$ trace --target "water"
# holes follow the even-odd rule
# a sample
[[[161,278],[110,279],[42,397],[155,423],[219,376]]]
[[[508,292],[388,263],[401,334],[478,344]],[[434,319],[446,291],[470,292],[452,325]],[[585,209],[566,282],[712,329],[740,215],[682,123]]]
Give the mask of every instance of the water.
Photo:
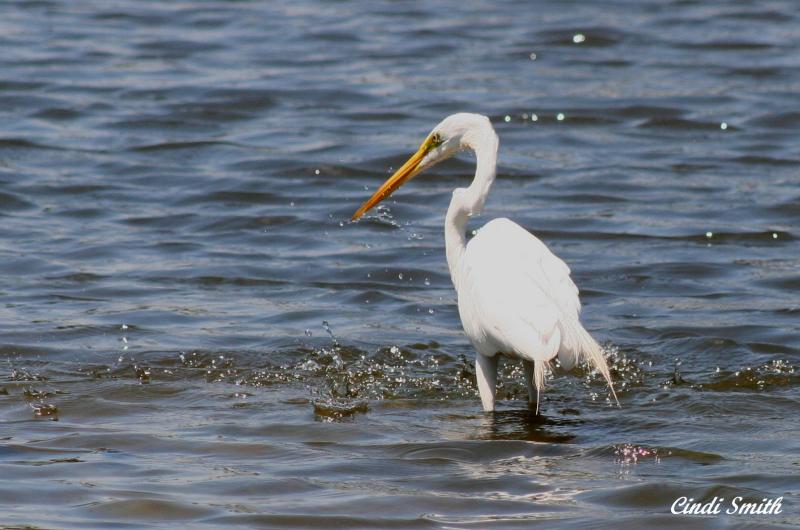
[[[800,235],[799,143],[800,23],[794,2],[428,2],[173,2],[21,0],[0,5],[0,475],[0,525],[54,528],[520,528],[539,522],[549,527],[619,528],[799,525]],[[570,264],[584,303],[584,323],[607,349],[622,406],[614,407],[600,377],[583,369],[550,378],[539,418],[527,410],[520,366],[505,364],[498,414],[480,413],[470,346],[462,333],[444,257],[442,223],[451,188],[467,184],[474,162],[465,155],[415,180],[360,223],[347,222],[351,214],[444,116],[459,110],[487,113],[501,138],[499,177],[480,223],[503,214],[532,230]],[[683,495],[699,499],[784,497],[782,515],[678,518],[668,510]]]

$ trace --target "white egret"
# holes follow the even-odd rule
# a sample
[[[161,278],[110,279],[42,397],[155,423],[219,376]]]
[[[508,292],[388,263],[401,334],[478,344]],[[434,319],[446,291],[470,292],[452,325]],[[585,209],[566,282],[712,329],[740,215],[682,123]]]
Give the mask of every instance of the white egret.
[[[538,414],[539,397],[550,362],[557,356],[561,366],[568,370],[584,359],[604,376],[616,399],[608,368],[600,347],[578,320],[581,307],[576,286],[571,279],[569,267],[551,252],[545,244],[522,227],[505,218],[491,220],[467,243],[465,232],[469,217],[480,213],[495,178],[499,140],[488,118],[479,114],[459,113],[447,117],[433,129],[413,156],[388,179],[351,217],[355,220],[422,171],[464,149],[474,150],[477,161],[475,176],[469,187],[454,189],[445,219],[445,239],[447,263],[458,298],[458,308],[464,330],[476,351],[476,377],[484,411],[494,411],[498,360],[500,355],[523,360],[530,403],[535,399]]]

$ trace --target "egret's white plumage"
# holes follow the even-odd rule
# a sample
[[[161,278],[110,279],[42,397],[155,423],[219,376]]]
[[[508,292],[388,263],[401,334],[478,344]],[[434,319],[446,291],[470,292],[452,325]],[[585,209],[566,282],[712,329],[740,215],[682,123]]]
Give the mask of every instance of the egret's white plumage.
[[[599,346],[578,320],[581,307],[576,286],[570,276],[570,268],[549,250],[543,242],[512,221],[502,218],[491,220],[467,243],[465,234],[468,217],[480,213],[495,177],[499,140],[487,117],[475,114],[459,113],[448,117],[435,127],[418,150],[354,215],[354,220],[423,170],[464,149],[474,150],[477,159],[475,176],[469,187],[454,190],[445,221],[445,238],[448,267],[458,296],[458,308],[464,330],[476,350],[476,375],[484,411],[494,410],[498,356],[502,355],[523,360],[530,401],[538,400],[550,362],[557,356],[562,367],[569,370],[579,361],[584,360],[601,372],[611,387],[609,370]]]

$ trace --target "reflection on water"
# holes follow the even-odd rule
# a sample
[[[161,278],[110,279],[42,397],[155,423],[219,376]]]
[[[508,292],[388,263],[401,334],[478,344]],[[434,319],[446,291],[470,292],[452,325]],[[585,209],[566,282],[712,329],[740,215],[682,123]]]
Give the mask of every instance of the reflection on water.
[[[524,440],[542,443],[568,443],[577,436],[569,431],[570,426],[578,425],[583,422],[577,419],[559,418],[549,418],[543,415],[537,415],[535,411],[522,409],[496,412],[486,415],[476,433],[476,439],[495,440]]]

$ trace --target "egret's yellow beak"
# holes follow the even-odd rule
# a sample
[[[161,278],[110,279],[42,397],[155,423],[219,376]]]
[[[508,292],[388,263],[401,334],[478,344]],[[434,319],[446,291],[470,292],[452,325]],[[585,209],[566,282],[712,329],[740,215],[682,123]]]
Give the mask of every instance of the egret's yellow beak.
[[[417,152],[384,183],[352,216],[350,220],[355,221],[365,213],[390,195],[406,182],[415,176],[421,171],[420,164],[424,158],[437,144],[435,139],[430,135],[422,144]]]

